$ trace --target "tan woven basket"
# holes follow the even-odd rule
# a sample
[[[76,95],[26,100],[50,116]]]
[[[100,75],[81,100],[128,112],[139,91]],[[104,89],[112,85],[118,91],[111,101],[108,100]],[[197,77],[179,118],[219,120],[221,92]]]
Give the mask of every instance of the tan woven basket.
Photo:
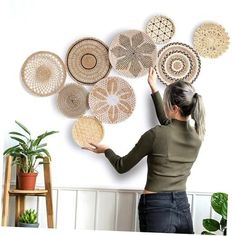
[[[76,84],[67,84],[59,93],[57,99],[58,106],[61,112],[65,115],[72,118],[76,118],[85,113],[88,108],[88,93],[84,87],[80,85]]]
[[[132,78],[141,76],[146,75],[150,67],[153,67],[156,63],[157,53],[156,46],[152,39],[146,34],[140,31],[134,30],[130,30],[121,33],[114,37],[111,44],[109,48],[109,58],[112,65],[115,70],[119,73],[128,77],[132,77]]]
[[[51,52],[45,51],[40,51],[34,53],[27,58],[22,67],[21,74],[23,83],[30,92],[35,95],[40,96],[48,96],[53,94],[59,91],[63,86],[65,82],[66,78],[66,71],[65,66],[63,62],[60,57],[55,54]]]
[[[135,95],[133,90],[129,83],[123,79],[119,77],[107,77],[95,84],[89,95],[89,105],[93,114],[101,121],[105,123],[109,123],[112,124],[120,122],[126,119],[131,116],[135,107]]]
[[[79,146],[84,147],[90,147],[92,146],[88,143],[98,143],[103,139],[104,135],[104,130],[102,125],[100,121],[96,118],[92,116],[81,116],[75,122],[72,129],[72,135],[74,140]]]
[[[68,70],[73,79],[77,82],[84,84],[91,85],[97,82],[108,75],[110,71],[111,67],[109,60],[108,53],[108,47],[101,41],[97,39],[93,38],[84,38],[79,40],[72,45],[69,49],[67,55],[67,60],[66,58]]]

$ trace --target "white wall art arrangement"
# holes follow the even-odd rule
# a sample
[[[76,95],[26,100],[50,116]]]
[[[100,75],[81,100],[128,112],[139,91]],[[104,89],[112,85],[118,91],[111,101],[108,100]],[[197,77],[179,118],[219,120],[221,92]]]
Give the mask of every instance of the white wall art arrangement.
[[[2,65],[2,77],[4,81],[2,92],[3,111],[1,132],[3,137],[2,151],[14,145],[16,140],[12,140],[9,135],[10,130],[18,131],[14,120],[19,121],[32,131],[32,136],[46,130],[60,131],[48,139],[48,149],[51,155],[51,162],[54,210],[57,228],[62,228],[65,220],[64,228],[73,229],[90,229],[138,231],[136,208],[137,200],[145,185],[147,170],[145,158],[127,173],[121,175],[116,172],[104,156],[85,151],[81,147],[90,147],[90,142],[101,143],[109,146],[120,156],[126,155],[135,145],[143,133],[158,124],[147,80],[148,69],[154,67],[157,77],[158,88],[162,96],[166,86],[177,80],[189,81],[203,97],[206,111],[206,136],[187,183],[187,189],[197,234],[202,231],[202,219],[212,215],[209,199],[212,192],[226,192],[233,197],[231,180],[234,172],[232,162],[235,155],[235,140],[233,136],[236,128],[232,118],[236,115],[234,110],[235,92],[234,82],[235,40],[234,12],[233,1],[215,2],[200,0],[194,4],[186,0],[178,1],[169,0],[165,1],[149,0],[139,2],[122,0],[112,3],[106,0],[94,1],[60,0],[62,1],[10,0],[6,4],[6,21],[8,25],[2,54],[5,59]],[[28,196],[26,206],[37,208],[40,213],[41,227],[46,227],[44,216],[44,201],[39,198],[32,200]],[[42,166],[38,167],[39,174],[36,185],[40,188],[44,185]],[[1,183],[3,187],[4,181],[5,159],[2,159]],[[102,207],[108,203],[107,215],[100,215]],[[11,186],[15,186],[15,175],[11,175]],[[11,225],[14,219],[12,214],[9,221]],[[10,205],[14,212],[13,199]],[[110,206],[108,202],[114,203],[114,208]],[[84,201],[88,198],[91,206]],[[130,210],[125,212],[121,206]],[[67,200],[68,208],[63,205]],[[82,212],[86,215],[83,219]]]

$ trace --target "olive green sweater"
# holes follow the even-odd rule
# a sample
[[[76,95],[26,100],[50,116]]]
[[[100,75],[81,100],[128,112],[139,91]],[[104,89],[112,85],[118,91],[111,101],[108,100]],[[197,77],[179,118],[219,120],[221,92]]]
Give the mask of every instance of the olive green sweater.
[[[190,126],[189,121],[169,120],[164,113],[162,100],[159,91],[151,95],[152,97],[160,124],[143,134],[133,149],[125,156],[121,157],[116,154],[110,148],[105,151],[106,156],[116,170],[120,173],[125,173],[137,164],[143,157],[148,156],[147,159],[148,168],[147,179],[145,189],[149,191],[157,192],[170,191],[186,191],[186,182],[193,164],[197,157],[201,143],[201,142],[194,128]]]

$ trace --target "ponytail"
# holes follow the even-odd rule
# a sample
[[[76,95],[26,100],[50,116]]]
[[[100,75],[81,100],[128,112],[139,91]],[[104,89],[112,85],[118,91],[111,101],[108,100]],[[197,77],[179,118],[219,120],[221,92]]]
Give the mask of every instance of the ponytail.
[[[203,102],[202,97],[202,96],[196,93],[195,93],[193,97],[193,105],[191,114],[191,118],[195,121],[195,129],[197,133],[199,136],[200,140],[202,140],[204,139],[205,131],[205,111]]]

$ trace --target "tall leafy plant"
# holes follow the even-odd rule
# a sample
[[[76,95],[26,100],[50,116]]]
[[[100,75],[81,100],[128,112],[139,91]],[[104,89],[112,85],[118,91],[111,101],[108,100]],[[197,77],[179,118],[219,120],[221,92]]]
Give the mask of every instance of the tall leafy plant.
[[[18,144],[10,147],[3,152],[4,156],[12,155],[13,159],[12,165],[13,164],[17,165],[20,167],[20,171],[26,173],[31,173],[35,172],[38,166],[38,165],[46,163],[51,160],[51,157],[49,151],[45,148],[48,144],[44,142],[41,142],[48,136],[59,132],[57,131],[53,131],[47,132],[47,131],[42,134],[37,136],[34,140],[31,136],[31,132],[24,125],[17,121],[14,122],[18,125],[22,132],[18,132],[14,131],[10,132],[10,138],[18,142]]]
[[[211,197],[211,205],[215,212],[217,212],[221,217],[221,218],[220,222],[214,219],[205,219],[203,220],[203,224],[204,228],[208,231],[203,231],[202,234],[207,235],[215,235],[215,234],[211,232],[215,232],[219,230],[223,232],[223,235],[226,235],[227,227],[227,220],[228,200],[228,194],[220,192],[215,192]]]

